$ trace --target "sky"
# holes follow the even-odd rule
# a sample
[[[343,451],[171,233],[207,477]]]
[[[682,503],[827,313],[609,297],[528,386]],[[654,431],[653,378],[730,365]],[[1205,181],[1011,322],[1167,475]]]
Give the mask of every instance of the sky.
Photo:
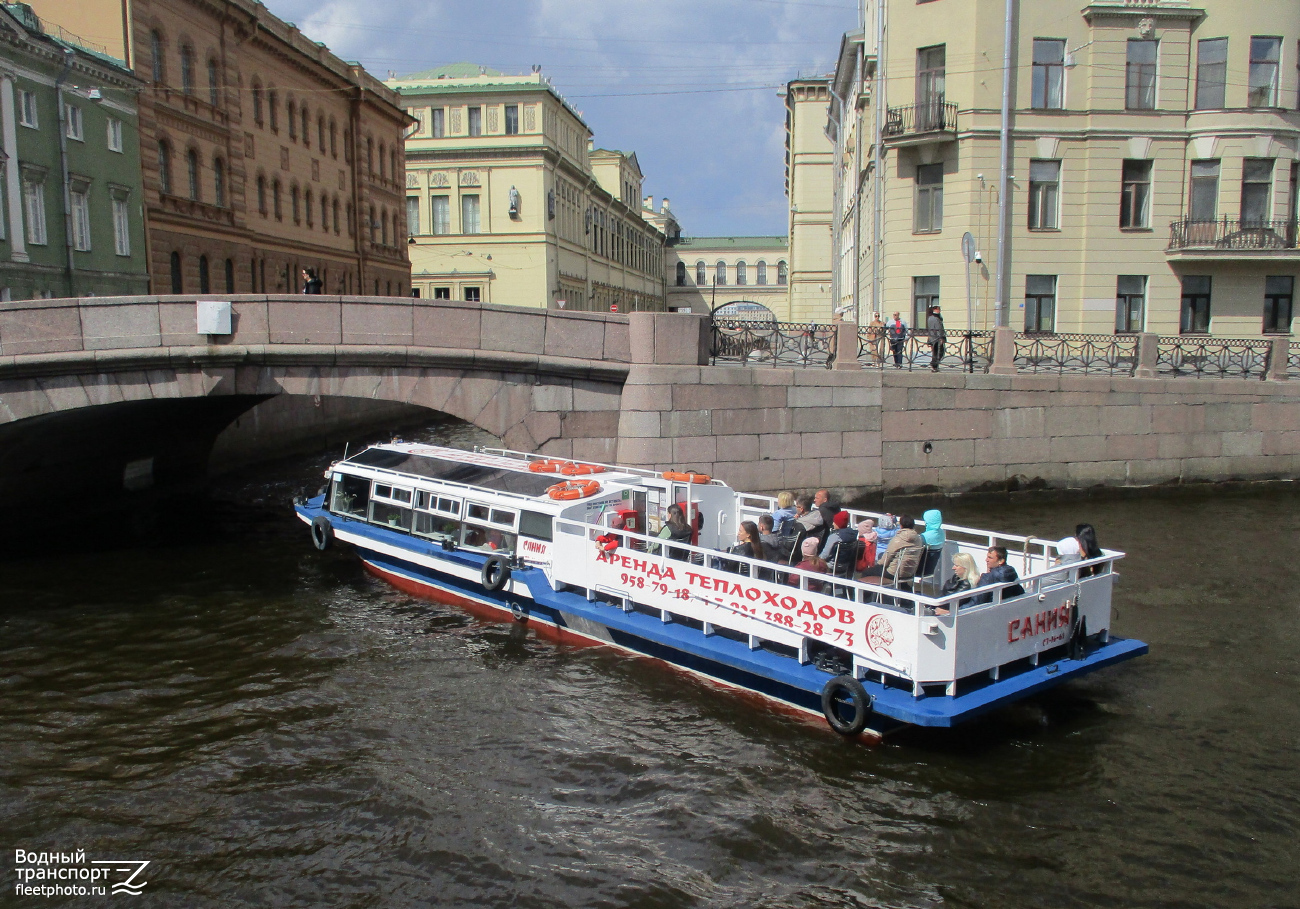
[[[536,63],[592,129],[596,146],[635,152],[645,178],[642,193],[669,199],[686,236],[786,234],[788,209],[784,191],[784,101],[777,93],[789,79],[832,72],[842,33],[857,27],[856,0],[420,0],[268,0],[269,9],[346,60],[358,60],[377,78],[409,74],[451,62],[471,62],[509,73],[528,73]]]

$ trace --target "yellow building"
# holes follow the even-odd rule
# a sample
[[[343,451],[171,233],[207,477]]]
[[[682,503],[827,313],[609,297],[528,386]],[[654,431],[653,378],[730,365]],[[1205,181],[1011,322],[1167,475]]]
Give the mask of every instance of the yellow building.
[[[1004,0],[885,0],[868,2],[862,30],[845,35],[833,86],[828,132],[835,144],[834,205],[837,301],[867,318],[872,310],[923,313],[926,305],[941,300],[949,329],[966,325],[966,269],[960,238],[969,231],[982,259],[971,266],[972,324],[985,329],[1000,321],[1018,330],[1069,332],[1139,331],[1244,336],[1290,332],[1300,257],[1296,236],[1300,119],[1295,54],[1300,38],[1300,10],[1294,0],[1104,0],[1082,4],[1053,0],[1014,4],[1006,119],[1003,114]],[[1003,129],[1007,151],[1003,183]]]
[[[456,64],[388,81],[417,123],[406,138],[407,209],[413,292],[423,296],[548,308],[623,312],[665,309],[664,234],[641,217],[641,173],[635,155],[591,147],[591,129],[540,73],[513,77],[471,64]]]
[[[830,99],[829,78],[791,80],[785,91],[786,115],[785,188],[789,204],[789,320],[831,322],[835,306],[832,296],[832,193],[834,149],[825,132],[827,112]]]
[[[722,316],[791,322],[788,274],[788,239],[783,236],[683,237],[668,247],[668,302],[670,310],[703,313],[717,311]]]

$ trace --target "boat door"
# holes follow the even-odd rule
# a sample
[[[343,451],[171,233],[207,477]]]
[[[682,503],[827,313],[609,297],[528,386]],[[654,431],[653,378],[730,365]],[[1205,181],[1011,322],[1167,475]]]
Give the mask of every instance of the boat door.
[[[671,500],[679,505],[692,529],[691,545],[699,545],[699,532],[702,526],[702,516],[699,510],[699,503],[691,494],[692,486],[688,484],[673,483]]]

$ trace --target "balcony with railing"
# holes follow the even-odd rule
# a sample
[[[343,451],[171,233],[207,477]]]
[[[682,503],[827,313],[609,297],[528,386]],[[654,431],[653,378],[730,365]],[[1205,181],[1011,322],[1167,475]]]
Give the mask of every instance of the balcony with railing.
[[[957,103],[946,102],[942,94],[933,98],[914,105],[887,108],[886,115],[882,128],[882,137],[886,143],[897,146],[916,145],[939,141],[949,141],[956,138],[957,122]]]
[[[1171,223],[1167,255],[1182,259],[1197,258],[1219,259],[1230,258],[1300,258],[1300,252],[1297,248],[1297,222],[1230,219],[1224,218],[1216,220],[1182,220]]]

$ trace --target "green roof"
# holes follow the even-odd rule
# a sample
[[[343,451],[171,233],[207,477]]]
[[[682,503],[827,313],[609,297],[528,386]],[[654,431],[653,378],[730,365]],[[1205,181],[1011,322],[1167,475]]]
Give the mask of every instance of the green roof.
[[[460,62],[441,66],[428,70],[400,77],[405,80],[430,79],[446,78],[446,79],[475,77],[480,75],[495,76],[505,75],[499,71],[468,62]]]
[[[675,245],[679,247],[685,247],[751,249],[770,249],[774,247],[788,247],[788,236],[782,236],[731,236],[709,237],[681,237]]]

